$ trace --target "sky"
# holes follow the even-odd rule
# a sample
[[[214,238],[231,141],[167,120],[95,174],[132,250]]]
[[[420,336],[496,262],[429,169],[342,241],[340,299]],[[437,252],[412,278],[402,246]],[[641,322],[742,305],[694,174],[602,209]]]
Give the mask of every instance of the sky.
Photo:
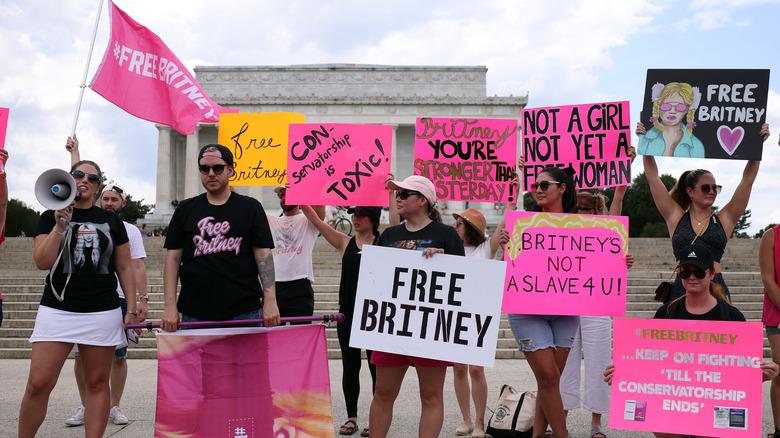
[[[202,0],[115,0],[118,7],[158,35],[187,67],[275,65],[338,63],[398,65],[483,65],[487,67],[487,96],[528,95],[528,108],[629,100],[633,127],[638,120],[647,68],[771,69],[767,119],[772,128],[748,208],[752,211],[750,234],[780,220],[776,183],[780,180],[780,49],[780,0],[727,0],[659,1],[627,0],[483,1],[461,0],[436,1],[279,0],[214,2]],[[35,179],[48,168],[69,168],[70,158],[63,146],[72,129],[98,7],[99,0],[0,0],[0,107],[11,108],[5,147],[10,155],[8,166],[10,195],[39,211],[43,210],[32,192]],[[122,185],[134,198],[155,203],[157,134],[154,124],[129,115],[87,88],[84,95],[76,131],[80,141],[82,157],[97,161],[108,178]],[[704,167],[712,171],[723,190],[715,204],[722,207],[731,197],[742,175],[743,161],[658,158],[659,171],[678,177],[685,169]],[[104,3],[86,82],[90,81],[101,60],[109,38],[108,6]],[[643,170],[639,159],[631,171],[636,174]]]

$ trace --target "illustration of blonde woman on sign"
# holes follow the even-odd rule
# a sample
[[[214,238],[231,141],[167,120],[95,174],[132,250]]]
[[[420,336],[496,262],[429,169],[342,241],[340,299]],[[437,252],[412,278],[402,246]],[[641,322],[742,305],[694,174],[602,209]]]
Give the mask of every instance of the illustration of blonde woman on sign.
[[[665,85],[657,83],[652,87],[652,116],[649,120],[654,124],[644,135],[640,135],[639,148],[639,153],[643,155],[649,155],[677,157],[705,158],[705,152],[703,143],[691,133],[696,125],[695,118],[695,113],[699,106],[701,94],[698,88],[685,83],[673,82]]]

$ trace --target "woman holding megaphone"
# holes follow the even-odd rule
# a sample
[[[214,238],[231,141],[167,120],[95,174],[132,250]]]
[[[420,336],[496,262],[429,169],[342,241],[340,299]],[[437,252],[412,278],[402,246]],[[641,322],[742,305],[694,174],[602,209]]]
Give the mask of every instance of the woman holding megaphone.
[[[123,223],[116,214],[94,206],[96,195],[100,193],[101,173],[98,165],[91,161],[80,161],[73,165],[70,172],[81,195],[73,205],[57,210],[48,210],[43,213],[36,227],[33,256],[38,268],[49,270],[33,333],[29,341],[33,344],[29,378],[20,411],[19,424],[19,437],[34,437],[45,417],[49,396],[56,383],[65,360],[74,345],[78,345],[84,368],[87,383],[85,405],[85,431],[87,437],[102,437],[109,417],[110,401],[109,378],[115,348],[126,344],[119,300],[116,290],[117,275],[126,295],[128,310],[124,323],[137,323],[136,290],[131,263],[128,239]]]

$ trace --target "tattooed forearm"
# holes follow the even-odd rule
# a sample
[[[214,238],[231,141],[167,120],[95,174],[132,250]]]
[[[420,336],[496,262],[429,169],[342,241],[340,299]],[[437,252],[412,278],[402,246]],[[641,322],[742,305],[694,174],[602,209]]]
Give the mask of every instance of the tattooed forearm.
[[[256,262],[262,286],[265,292],[266,292],[275,285],[275,276],[273,254],[268,254],[267,256],[257,259],[256,258]]]

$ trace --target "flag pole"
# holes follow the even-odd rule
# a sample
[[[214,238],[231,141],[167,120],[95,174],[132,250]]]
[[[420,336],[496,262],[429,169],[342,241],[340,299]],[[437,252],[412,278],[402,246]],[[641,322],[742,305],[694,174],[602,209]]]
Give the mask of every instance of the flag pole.
[[[86,81],[90,63],[99,23],[100,17],[102,10],[103,0],[100,0],[92,36],[85,68],[82,81],[80,85],[80,89],[76,112],[75,113],[73,125],[71,133],[72,138],[75,134],[75,133],[84,92],[86,87]]]
[[[203,327],[228,326],[254,324],[262,324],[265,320],[261,318],[259,319],[236,320],[218,321],[205,321],[179,322],[177,327],[199,328]],[[345,320],[345,315],[341,313],[333,314],[319,316],[280,317],[280,323],[318,322],[317,321],[329,322],[332,321],[340,322]],[[150,331],[155,328],[160,328],[162,323],[156,323],[146,322],[148,323],[130,324],[126,325],[128,329],[147,329]]]

